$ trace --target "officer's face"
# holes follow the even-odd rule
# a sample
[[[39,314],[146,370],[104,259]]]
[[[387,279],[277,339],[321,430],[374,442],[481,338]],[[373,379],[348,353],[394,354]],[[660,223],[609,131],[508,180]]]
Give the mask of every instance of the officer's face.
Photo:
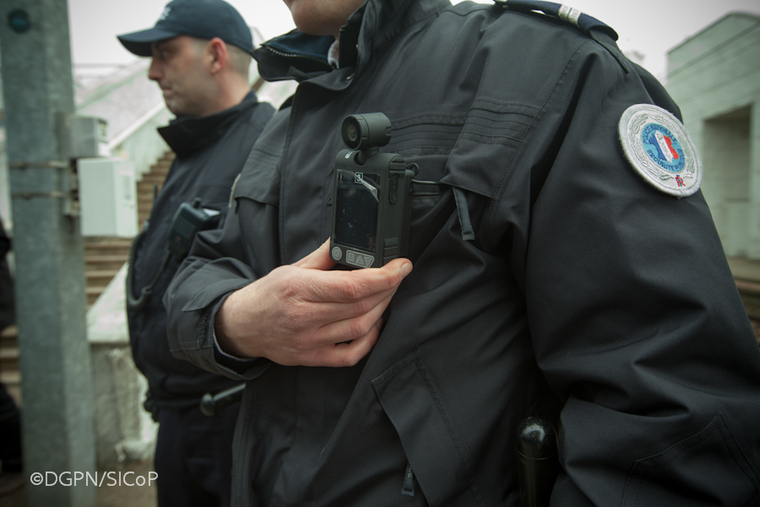
[[[153,55],[148,74],[149,79],[156,81],[162,91],[167,108],[177,116],[205,116],[209,100],[210,86],[209,75],[204,66],[204,51],[202,42],[186,36],[180,36],[173,38],[153,43]]]
[[[340,27],[346,23],[349,16],[364,3],[364,0],[284,0],[291,12],[294,21],[298,29],[303,32],[314,35],[332,35],[337,39]]]

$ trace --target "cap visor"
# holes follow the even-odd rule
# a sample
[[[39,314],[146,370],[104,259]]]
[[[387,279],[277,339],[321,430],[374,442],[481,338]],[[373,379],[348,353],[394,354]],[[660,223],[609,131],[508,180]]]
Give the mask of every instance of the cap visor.
[[[147,57],[152,56],[152,51],[151,44],[154,42],[175,37],[181,34],[155,28],[130,33],[116,36],[117,38],[128,51],[138,56]]]

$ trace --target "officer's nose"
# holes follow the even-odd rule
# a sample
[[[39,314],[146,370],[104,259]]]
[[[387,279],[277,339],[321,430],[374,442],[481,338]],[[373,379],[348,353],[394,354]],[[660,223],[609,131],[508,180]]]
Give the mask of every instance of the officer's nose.
[[[158,58],[154,57],[153,56],[150,66],[148,70],[148,79],[155,81],[159,81],[162,75],[161,68],[161,64]]]

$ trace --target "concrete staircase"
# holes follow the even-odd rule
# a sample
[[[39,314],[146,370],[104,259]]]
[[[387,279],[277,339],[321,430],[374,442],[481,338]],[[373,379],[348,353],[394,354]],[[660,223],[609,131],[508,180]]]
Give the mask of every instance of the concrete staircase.
[[[20,384],[20,374],[18,364],[18,354],[17,327],[14,325],[5,329],[0,335],[0,382],[4,383],[13,397],[18,398],[18,387]]]
[[[141,228],[149,216],[151,211],[154,197],[161,188],[165,180],[171,164],[176,156],[172,152],[166,152],[151,168],[151,169],[137,184],[138,216],[138,223]]]
[[[128,259],[132,239],[105,237],[101,238],[85,238],[85,253],[88,307],[94,303],[122,266]],[[153,165],[150,170],[137,184],[138,223],[140,228],[150,215],[154,197],[162,186],[174,157],[173,153],[168,152]]]
[[[128,258],[132,239],[126,238],[98,237],[100,238],[85,238],[84,243],[85,252],[86,290],[88,308],[95,302]],[[20,374],[18,360],[17,326],[10,326],[0,334],[0,382],[4,383],[12,395],[19,399]],[[159,190],[165,179],[174,156],[173,152],[168,152],[151,167],[150,172],[144,175],[137,185],[138,205],[138,222],[141,226],[151,213],[155,189]]]

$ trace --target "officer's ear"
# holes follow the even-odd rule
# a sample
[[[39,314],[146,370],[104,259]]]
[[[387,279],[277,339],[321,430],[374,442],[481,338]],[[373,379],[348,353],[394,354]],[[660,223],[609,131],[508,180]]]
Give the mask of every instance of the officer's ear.
[[[216,74],[222,70],[226,66],[229,59],[229,54],[225,42],[219,38],[215,37],[209,41],[206,47],[206,56],[207,68],[211,74]]]

